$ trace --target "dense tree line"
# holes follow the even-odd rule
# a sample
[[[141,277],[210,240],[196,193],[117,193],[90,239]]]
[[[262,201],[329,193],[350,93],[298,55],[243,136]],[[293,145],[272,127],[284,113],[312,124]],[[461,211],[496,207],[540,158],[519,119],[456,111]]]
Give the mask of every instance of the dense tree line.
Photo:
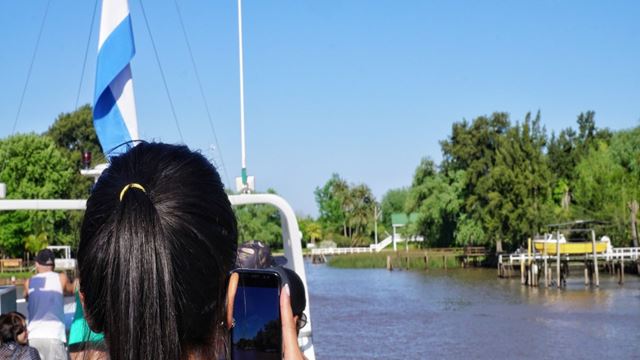
[[[450,134],[441,144],[443,157],[440,165],[426,157],[417,165],[410,187],[389,190],[378,203],[366,184],[351,184],[336,174],[314,192],[319,211],[318,220],[307,216],[298,220],[305,243],[331,239],[342,246],[365,246],[372,242],[374,231],[374,214],[378,213],[378,232],[383,239],[391,230],[391,213],[418,213],[418,220],[407,228],[407,233],[425,236],[424,246],[450,246],[483,245],[500,251],[514,249],[528,237],[545,232],[547,224],[578,219],[594,219],[608,222],[602,233],[608,234],[616,246],[638,245],[636,226],[640,193],[640,127],[614,132],[596,127],[595,112],[589,111],[577,116],[577,129],[567,128],[548,136],[541,124],[540,114],[527,114],[523,121],[512,123],[507,113],[496,113],[454,123]],[[73,112],[60,114],[44,134],[18,134],[0,140],[0,182],[6,183],[8,199],[87,198],[93,180],[79,175],[82,151],[93,152],[93,165],[106,161],[93,128],[91,107],[86,105]],[[0,213],[0,252],[5,256],[20,256],[24,253],[33,253],[49,244],[77,244],[82,211],[14,211]],[[278,210],[266,205],[253,205],[236,208],[240,241],[260,240],[276,248],[282,248],[281,226]]]
[[[93,125],[92,110],[88,104],[72,112],[60,114],[48,130],[41,134],[17,134],[0,140],[0,181],[7,185],[7,199],[82,199],[88,197],[94,179],[81,176],[79,171],[82,165],[82,152],[87,151],[92,153],[92,166],[106,162],[105,157],[99,144]],[[79,230],[83,215],[83,211],[12,211],[0,213],[0,256],[20,257],[26,254],[32,254],[49,245],[70,245],[74,250],[79,240]],[[239,226],[239,241],[260,240],[276,248],[282,248],[281,222],[277,209],[267,205],[251,205],[235,208]],[[320,239],[318,224],[309,218],[301,220],[300,224],[306,239],[314,240]]]
[[[539,112],[534,116],[527,114],[522,121],[512,123],[507,113],[496,113],[454,123],[449,137],[440,142],[443,158],[439,165],[424,157],[416,168],[411,187],[389,190],[381,200],[382,227],[388,229],[391,225],[390,215],[395,212],[418,213],[418,220],[409,226],[409,233],[423,235],[425,239],[424,246],[452,246],[483,245],[499,251],[511,250],[525,242],[526,238],[546,232],[549,224],[580,219],[608,222],[599,232],[610,236],[615,246],[637,246],[637,230],[635,226],[640,195],[640,127],[614,132],[596,127],[594,111],[588,111],[577,116],[577,130],[569,128],[547,135]],[[324,232],[336,233],[341,225],[346,227],[347,219],[351,216],[349,207],[344,204],[345,182],[335,173],[325,186],[316,190],[316,198],[320,212],[319,222]]]
[[[73,112],[60,114],[49,129],[44,134],[17,134],[0,140],[0,182],[6,183],[8,199],[35,199],[86,198],[93,180],[81,176],[79,172],[83,150],[93,152],[94,163],[105,162],[93,128],[91,107],[86,105]],[[24,253],[34,253],[50,244],[77,245],[82,211],[12,211],[0,213],[0,250],[4,256],[20,256]]]

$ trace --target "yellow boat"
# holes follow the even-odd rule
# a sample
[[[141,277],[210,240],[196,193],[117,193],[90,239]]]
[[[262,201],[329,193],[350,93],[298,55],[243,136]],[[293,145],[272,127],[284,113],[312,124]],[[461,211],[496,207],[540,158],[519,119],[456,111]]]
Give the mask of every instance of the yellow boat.
[[[557,253],[557,245],[559,245],[561,254],[593,254],[593,242],[589,241],[567,242],[564,236],[561,233],[559,241],[549,234],[543,239],[534,240],[534,246],[536,251],[540,253],[545,253],[545,243],[546,245],[546,253],[552,255]],[[596,253],[605,253],[610,247],[610,240],[607,236],[603,236],[601,239],[595,242],[596,249]]]
[[[559,244],[561,254],[593,254],[593,246],[592,242],[567,242]],[[602,253],[606,252],[608,243],[599,241],[596,241],[596,253]],[[547,242],[546,247],[546,253],[552,255],[557,253],[556,247],[556,243],[554,241],[553,243]],[[534,241],[535,249],[540,253],[544,253],[544,241]]]

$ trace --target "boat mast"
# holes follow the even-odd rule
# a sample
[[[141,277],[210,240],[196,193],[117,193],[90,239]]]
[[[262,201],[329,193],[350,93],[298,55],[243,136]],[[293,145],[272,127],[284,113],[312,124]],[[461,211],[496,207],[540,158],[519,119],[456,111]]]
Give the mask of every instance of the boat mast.
[[[244,96],[244,86],[243,63],[243,46],[242,23],[242,0],[237,0],[238,10],[238,31],[239,53],[240,97],[240,117],[241,139],[241,160],[242,164],[241,177],[242,185],[239,187],[242,192],[248,192],[249,188],[247,181],[246,160],[245,130]]]

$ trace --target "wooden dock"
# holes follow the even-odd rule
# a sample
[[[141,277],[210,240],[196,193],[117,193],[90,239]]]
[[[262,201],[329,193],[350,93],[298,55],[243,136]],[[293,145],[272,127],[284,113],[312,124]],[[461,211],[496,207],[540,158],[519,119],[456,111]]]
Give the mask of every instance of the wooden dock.
[[[617,277],[619,284],[624,284],[625,269],[630,268],[640,274],[640,247],[629,247],[625,248],[614,248],[610,251],[596,254],[591,253],[578,255],[556,254],[545,254],[526,252],[498,255],[498,276],[502,278],[512,278],[519,272],[522,284],[530,286],[551,286],[562,287],[566,285],[566,280],[570,272],[570,268],[580,267],[583,271],[585,285],[592,285],[599,286],[599,272],[603,270]]]

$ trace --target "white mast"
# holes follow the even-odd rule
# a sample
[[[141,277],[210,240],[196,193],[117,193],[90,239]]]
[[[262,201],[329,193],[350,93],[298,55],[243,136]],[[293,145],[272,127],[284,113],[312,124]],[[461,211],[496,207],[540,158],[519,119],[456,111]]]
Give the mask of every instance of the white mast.
[[[240,117],[241,139],[241,163],[242,161],[241,179],[235,179],[238,191],[243,192],[249,192],[252,187],[248,182],[246,166],[246,155],[245,132],[245,123],[244,100],[244,85],[243,62],[243,46],[242,23],[242,0],[237,0],[238,8],[238,31],[239,53],[239,63],[240,85]],[[238,180],[242,181],[238,184]]]

